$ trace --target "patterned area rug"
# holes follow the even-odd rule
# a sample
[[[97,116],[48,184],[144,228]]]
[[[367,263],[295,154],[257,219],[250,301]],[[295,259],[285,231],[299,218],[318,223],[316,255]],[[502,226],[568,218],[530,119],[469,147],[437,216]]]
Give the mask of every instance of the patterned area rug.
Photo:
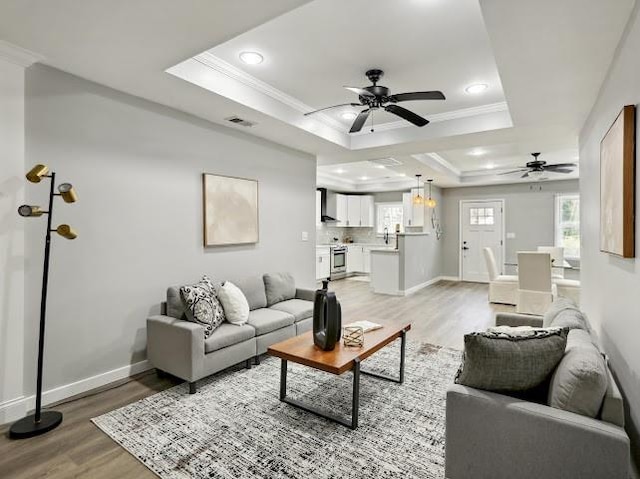
[[[427,344],[420,345],[407,341],[405,383],[401,385],[365,375],[361,376],[359,428],[354,431],[283,403],[278,400],[280,360],[270,357],[250,370],[235,368],[198,382],[198,393],[190,396],[185,383],[93,419],[96,425],[161,478],[392,478],[444,478],[445,395],[460,363],[460,352]],[[346,416],[351,412],[352,373],[337,376],[289,363],[288,392],[290,396]],[[399,340],[362,362],[363,369],[397,375],[399,364]]]

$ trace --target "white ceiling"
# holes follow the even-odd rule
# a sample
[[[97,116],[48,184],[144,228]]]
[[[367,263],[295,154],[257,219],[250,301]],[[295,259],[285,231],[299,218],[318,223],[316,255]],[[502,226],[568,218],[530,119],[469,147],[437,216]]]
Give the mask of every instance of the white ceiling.
[[[501,84],[477,0],[456,0],[455,7],[444,1],[397,1],[391,9],[388,0],[323,0],[310,3],[268,22],[211,49],[210,53],[268,84],[294,97],[315,109],[337,104],[358,101],[357,95],[345,90],[343,86],[366,86],[371,84],[364,74],[368,69],[381,68],[386,72],[380,83],[391,88],[393,94],[408,91],[443,90],[447,101],[426,101],[405,103],[408,108],[427,117],[431,114],[454,111],[504,101]],[[266,60],[260,65],[246,65],[238,57],[242,51],[258,51]],[[476,82],[490,85],[484,95],[469,95],[463,89]],[[375,113],[375,124],[400,120],[396,116],[380,111]],[[350,126],[339,114],[353,108],[345,108],[329,113],[333,118]]]
[[[524,163],[530,151],[543,151],[547,160],[574,155],[578,131],[597,95],[635,0],[538,0],[534,2],[506,0],[349,0],[269,0],[185,0],[178,2],[171,0],[66,0],[32,2],[5,0],[0,4],[0,38],[45,57],[42,62],[113,88],[229,126],[225,118],[236,115],[258,123],[245,132],[318,155],[319,165],[346,164],[390,156],[406,159],[400,171],[410,176],[417,172],[432,173],[443,186],[464,183],[474,170],[483,169],[488,162],[507,166]],[[405,104],[433,121],[420,129],[397,121],[357,135],[348,135],[346,122],[335,116],[304,118],[303,111],[354,99],[341,85],[367,85],[363,71],[374,66],[386,70],[382,83],[396,92],[440,88],[449,98],[444,102],[413,102]],[[252,69],[238,61],[237,54],[244,49],[263,52],[266,62]],[[472,97],[463,92],[464,87],[478,81],[491,85],[485,94]],[[468,149],[486,149],[486,156],[468,157]],[[188,59],[208,51],[205,64]],[[378,117],[376,123],[395,119]],[[493,180],[479,177],[476,182]]]

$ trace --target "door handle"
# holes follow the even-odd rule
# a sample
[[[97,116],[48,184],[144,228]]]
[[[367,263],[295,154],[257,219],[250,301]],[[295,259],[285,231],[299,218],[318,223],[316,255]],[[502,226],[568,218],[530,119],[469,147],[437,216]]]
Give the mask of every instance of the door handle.
[[[464,247],[463,245],[462,250],[469,250],[469,247],[465,246]]]

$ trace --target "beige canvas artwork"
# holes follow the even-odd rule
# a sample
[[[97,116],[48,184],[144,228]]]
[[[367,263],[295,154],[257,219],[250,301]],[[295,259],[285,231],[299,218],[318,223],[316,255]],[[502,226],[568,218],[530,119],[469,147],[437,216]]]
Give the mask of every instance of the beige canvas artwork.
[[[600,250],[625,257],[633,257],[634,231],[634,189],[635,185],[634,172],[635,155],[633,147],[635,132],[633,107],[625,107],[613,124],[601,142],[600,161],[600,226]]]
[[[258,242],[258,182],[254,180],[214,175],[210,174],[203,174],[204,213],[204,246],[212,246],[253,243]]]

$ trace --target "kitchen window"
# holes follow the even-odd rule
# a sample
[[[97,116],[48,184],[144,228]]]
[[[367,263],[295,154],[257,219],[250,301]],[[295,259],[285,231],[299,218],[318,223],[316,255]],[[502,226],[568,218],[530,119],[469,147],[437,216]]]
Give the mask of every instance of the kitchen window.
[[[401,202],[396,203],[376,203],[376,222],[377,228],[376,232],[380,235],[384,234],[385,227],[388,228],[389,235],[394,235],[396,226],[398,223],[400,226],[400,232],[404,232],[403,219],[403,206]]]
[[[579,204],[580,202],[578,194],[563,194],[556,196],[555,227],[555,245],[564,248],[564,258],[575,259],[580,259],[580,236],[579,213]]]

